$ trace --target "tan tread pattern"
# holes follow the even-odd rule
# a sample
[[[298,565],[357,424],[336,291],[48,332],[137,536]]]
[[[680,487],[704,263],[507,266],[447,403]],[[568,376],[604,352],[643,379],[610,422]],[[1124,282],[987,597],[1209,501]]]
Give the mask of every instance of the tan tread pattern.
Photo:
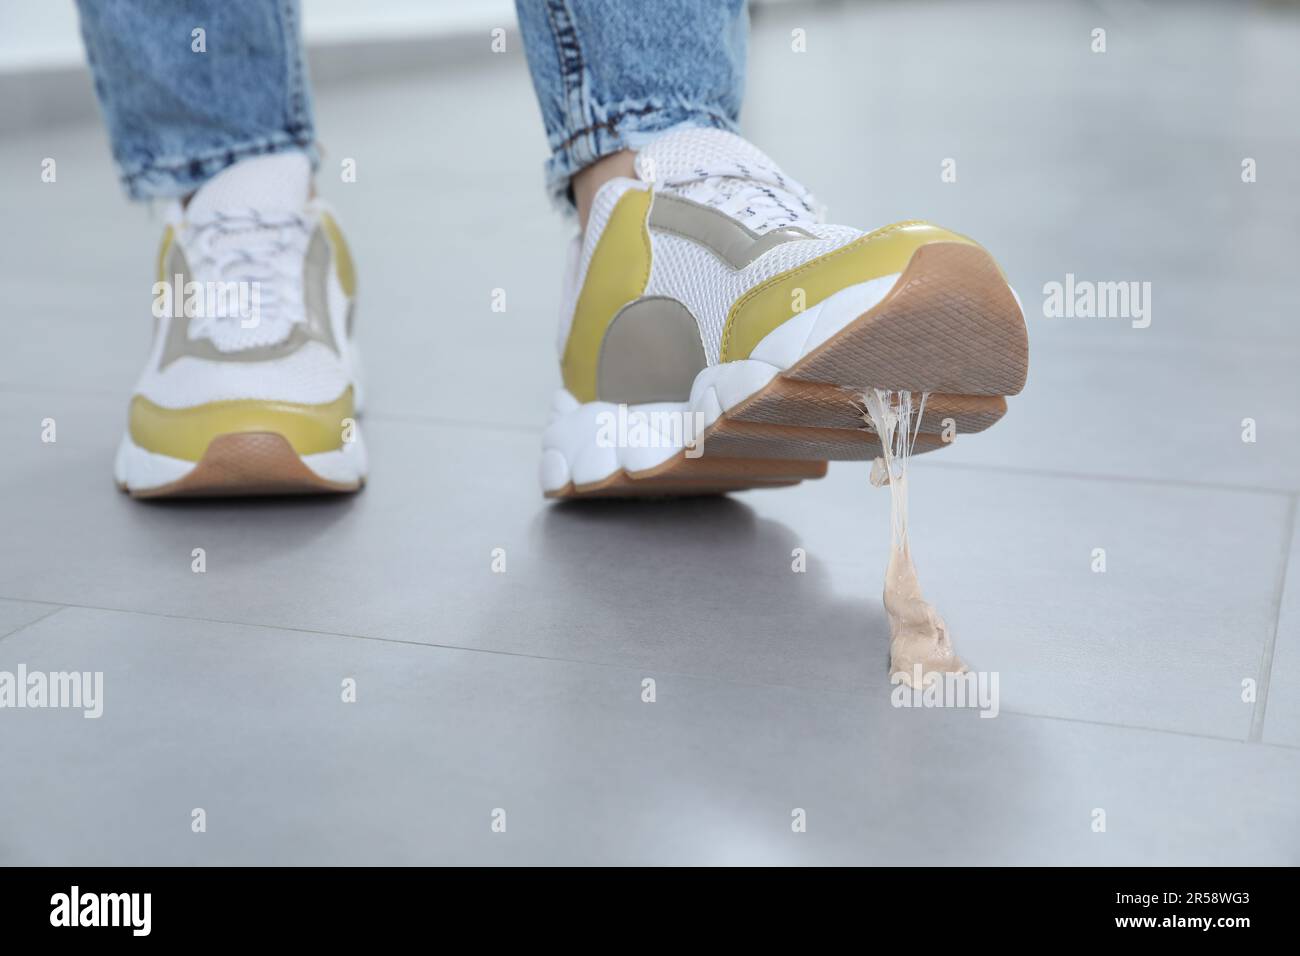
[[[301,459],[284,436],[274,432],[242,432],[218,435],[209,444],[198,464],[182,478],[161,486],[140,490],[122,488],[135,498],[188,497],[216,497],[347,493],[359,490],[363,481],[347,483],[329,481],[314,473]]]
[[[918,248],[892,291],[877,305],[801,361],[788,374],[791,378],[885,389],[996,396],[1017,394],[1024,386],[1028,362],[1027,332],[1013,293],[992,257],[981,246],[957,243],[934,243]]]
[[[772,383],[731,410],[727,415],[738,421],[823,428],[858,429],[863,428],[865,411],[860,398],[862,389],[801,380],[779,376]],[[985,430],[1005,414],[1007,401],[1001,396],[957,395],[940,393],[928,395],[920,428],[921,434],[940,434],[945,420],[951,418],[958,434],[969,434]],[[914,408],[920,403],[921,392],[913,393]]]

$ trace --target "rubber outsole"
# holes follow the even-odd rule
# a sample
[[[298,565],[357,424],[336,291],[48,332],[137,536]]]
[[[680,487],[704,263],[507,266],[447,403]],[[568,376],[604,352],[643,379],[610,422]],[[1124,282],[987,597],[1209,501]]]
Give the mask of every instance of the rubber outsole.
[[[242,432],[219,435],[210,442],[201,460],[180,479],[153,488],[133,489],[119,483],[120,489],[139,499],[171,497],[222,497],[348,493],[357,491],[364,485],[364,479],[348,482],[330,481],[319,476],[305,464],[284,436],[273,432]]]
[[[949,436],[987,429],[1006,413],[1005,397],[1022,390],[1028,370],[1028,339],[1021,309],[996,262],[982,246],[943,241],[920,247],[885,298],[754,394],[723,414],[706,430],[698,457],[681,452],[659,466],[639,472],[620,471],[600,481],[581,485],[571,483],[545,494],[554,499],[704,494],[789,485],[824,476],[829,460],[870,460],[882,454],[879,441],[864,419],[860,396],[869,387],[929,394],[914,448],[918,454],[944,447]]]

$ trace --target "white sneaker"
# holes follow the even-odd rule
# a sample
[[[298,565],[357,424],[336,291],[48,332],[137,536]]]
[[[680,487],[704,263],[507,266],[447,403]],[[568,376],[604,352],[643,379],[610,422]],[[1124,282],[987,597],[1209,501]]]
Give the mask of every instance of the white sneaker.
[[[128,429],[115,458],[117,484],[136,497],[348,492],[361,488],[366,474],[366,454],[355,419],[360,407],[355,350],[351,340],[355,271],[345,240],[324,202],[310,198],[311,176],[308,158],[298,152],[247,159],[221,172],[198,191],[184,209],[173,203],[159,253],[154,305],[156,319],[153,349],[130,403]]]
[[[786,485],[825,474],[827,459],[873,459],[882,452],[875,434],[866,428],[859,396],[869,387],[929,394],[914,451],[937,449],[955,433],[985,429],[1006,411],[1004,398],[1021,390],[1027,371],[1027,335],[1019,303],[991,255],[973,240],[923,221],[901,222],[870,232],[822,224],[811,195],[750,143],[727,131],[687,128],[665,133],[637,155],[637,179],[614,179],[595,198],[585,237],[572,246],[559,340],[563,380],[543,442],[540,482],[548,497],[683,494]]]

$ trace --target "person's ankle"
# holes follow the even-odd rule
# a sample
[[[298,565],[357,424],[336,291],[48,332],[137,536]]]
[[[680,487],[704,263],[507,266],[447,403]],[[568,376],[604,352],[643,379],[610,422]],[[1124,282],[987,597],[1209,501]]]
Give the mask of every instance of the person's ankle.
[[[627,149],[601,158],[576,173],[572,181],[572,190],[580,227],[585,232],[586,226],[593,201],[600,188],[609,180],[620,177],[635,178],[634,162],[636,153]]]

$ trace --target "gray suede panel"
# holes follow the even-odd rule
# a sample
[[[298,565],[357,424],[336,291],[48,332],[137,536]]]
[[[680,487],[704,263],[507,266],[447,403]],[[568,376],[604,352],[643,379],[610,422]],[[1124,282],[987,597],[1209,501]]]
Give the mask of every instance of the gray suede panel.
[[[631,404],[688,401],[696,375],[708,365],[696,318],[684,305],[672,297],[641,297],[623,307],[609,326],[602,343],[598,367],[597,398],[602,401]]]
[[[817,238],[804,230],[791,225],[759,235],[721,211],[705,205],[665,193],[655,193],[648,222],[650,229],[679,236],[705,246],[734,269],[742,269],[767,251],[786,242]]]

